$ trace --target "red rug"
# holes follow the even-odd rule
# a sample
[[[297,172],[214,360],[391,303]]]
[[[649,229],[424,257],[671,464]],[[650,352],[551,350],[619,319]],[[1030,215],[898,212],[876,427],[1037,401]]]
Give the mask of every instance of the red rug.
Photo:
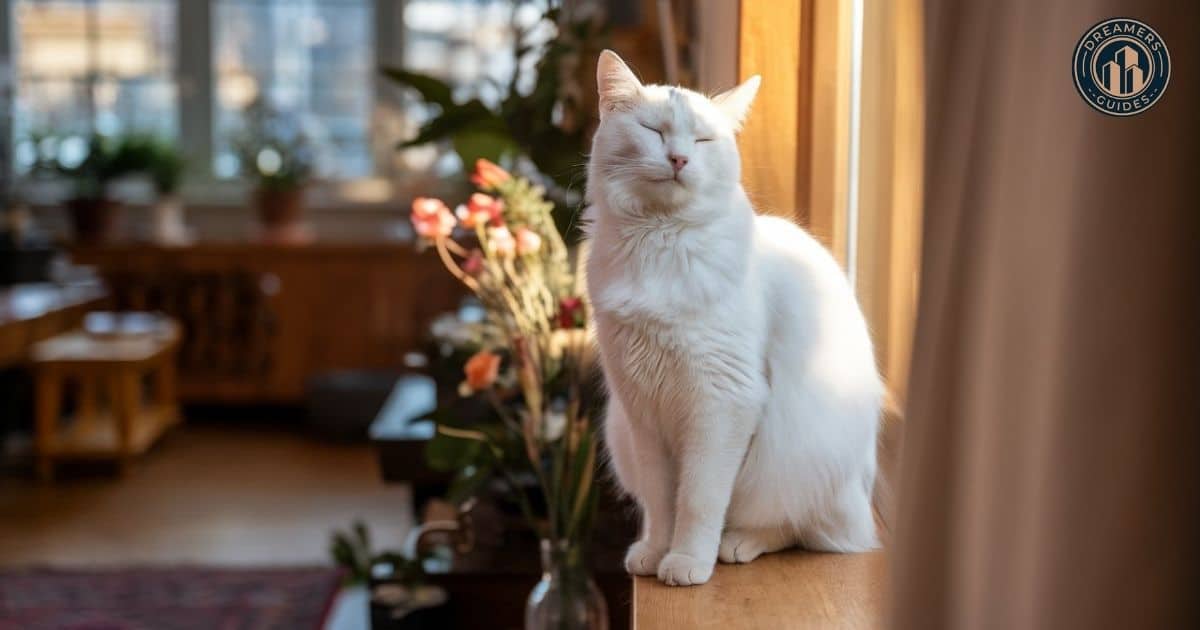
[[[0,571],[0,630],[320,630],[340,584],[340,572],[327,568],[235,569],[197,568],[76,571],[40,570]]]

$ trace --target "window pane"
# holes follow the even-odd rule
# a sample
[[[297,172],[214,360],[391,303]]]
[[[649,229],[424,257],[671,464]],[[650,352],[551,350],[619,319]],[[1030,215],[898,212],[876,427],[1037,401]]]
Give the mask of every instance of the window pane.
[[[365,177],[373,172],[368,131],[371,117],[374,57],[372,0],[218,0],[214,14],[214,61],[217,79],[214,165],[219,177],[235,176],[239,166],[230,141],[243,126],[243,109],[260,96],[271,109],[296,120],[314,150],[316,174],[329,178]]]
[[[513,50],[518,28],[525,31],[524,43],[535,48],[554,36],[554,26],[541,19],[549,3],[543,0],[409,0],[404,5],[404,68],[439,78],[452,85],[454,98],[461,102],[475,97],[493,108],[506,96],[510,80],[516,71]],[[403,171],[418,172],[433,168],[440,172],[454,172],[462,167],[456,153],[444,152],[447,146],[427,145],[398,153],[396,165]],[[437,111],[410,96],[404,99],[404,120],[397,135],[401,137],[413,137],[418,127]],[[539,55],[528,55],[517,86],[519,92],[528,93],[533,87],[534,73],[529,71]]]
[[[404,9],[405,37],[405,67],[411,70],[436,76],[456,86],[456,98],[477,97],[494,106],[502,96],[502,91],[515,71],[512,50],[517,26],[523,29],[532,29],[524,42],[535,46],[547,40],[554,34],[548,24],[538,23],[548,3],[538,0],[515,3],[510,0],[409,0]]]
[[[14,138],[18,143],[33,134],[86,134],[94,131],[111,134],[133,131],[154,131],[170,135],[177,134],[177,91],[173,74],[175,66],[175,0],[106,0],[97,3],[84,0],[15,0],[13,7],[17,87],[14,115]]]

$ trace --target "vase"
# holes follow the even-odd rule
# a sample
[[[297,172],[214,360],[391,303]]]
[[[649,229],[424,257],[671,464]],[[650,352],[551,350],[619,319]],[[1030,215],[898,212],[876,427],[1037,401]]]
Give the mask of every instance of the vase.
[[[191,240],[190,231],[184,220],[184,208],[181,198],[174,196],[166,196],[157,200],[151,211],[151,240],[161,245],[180,245],[187,244]]]
[[[542,577],[532,590],[526,603],[525,630],[608,630],[608,611],[603,595],[589,573],[582,547],[578,542],[544,540],[541,544]]]

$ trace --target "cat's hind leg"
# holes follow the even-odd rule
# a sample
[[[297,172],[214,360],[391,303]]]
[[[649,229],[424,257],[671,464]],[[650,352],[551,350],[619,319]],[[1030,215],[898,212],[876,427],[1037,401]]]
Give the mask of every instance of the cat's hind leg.
[[[792,526],[786,526],[763,528],[728,528],[722,533],[718,554],[720,561],[727,563],[748,563],[764,553],[772,553],[795,545],[800,541]]]
[[[827,513],[804,528],[800,534],[800,542],[807,550],[846,553],[869,551],[879,547],[870,494],[859,484],[852,484],[842,488],[832,503]]]

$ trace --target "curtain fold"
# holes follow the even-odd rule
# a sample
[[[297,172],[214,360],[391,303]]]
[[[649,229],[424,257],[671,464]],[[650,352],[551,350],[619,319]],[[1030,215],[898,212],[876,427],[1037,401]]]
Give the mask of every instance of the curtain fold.
[[[899,510],[893,542],[891,627],[908,630],[1015,628],[1025,629],[1200,628],[1200,279],[1200,2],[1083,0],[1060,3],[1025,0],[981,3],[926,1],[926,152],[922,282],[901,464]],[[1070,64],[1076,42],[1093,24],[1116,16],[1145,21],[1160,34],[1171,52],[1171,82],[1161,100],[1145,113],[1121,119],[1096,112],[1076,93]]]

